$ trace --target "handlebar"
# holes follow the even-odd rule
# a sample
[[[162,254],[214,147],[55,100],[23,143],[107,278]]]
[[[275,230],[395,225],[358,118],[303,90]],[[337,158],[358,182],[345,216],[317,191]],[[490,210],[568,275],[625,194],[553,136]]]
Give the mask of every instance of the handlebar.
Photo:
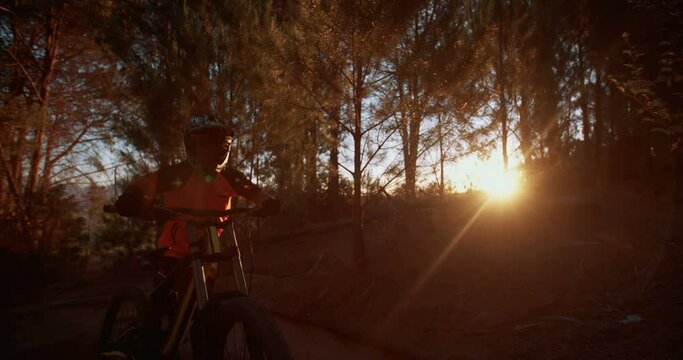
[[[238,215],[249,215],[259,209],[257,208],[239,208],[224,210],[206,210],[183,208],[169,208],[155,205],[151,207],[151,212],[144,214],[147,215],[152,219],[157,219],[161,218],[166,219],[173,219],[184,215],[209,219],[213,220],[217,218]],[[114,204],[108,204],[103,206],[103,212],[119,214],[118,210]]]

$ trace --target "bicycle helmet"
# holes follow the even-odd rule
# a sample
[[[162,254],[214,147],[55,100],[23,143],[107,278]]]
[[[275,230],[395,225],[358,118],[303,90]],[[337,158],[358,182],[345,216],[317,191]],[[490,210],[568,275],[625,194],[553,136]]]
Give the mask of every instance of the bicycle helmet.
[[[194,115],[188,119],[184,131],[184,143],[187,156],[190,162],[201,167],[207,171],[214,170],[219,171],[227,165],[233,134],[232,129],[216,117],[208,115]]]

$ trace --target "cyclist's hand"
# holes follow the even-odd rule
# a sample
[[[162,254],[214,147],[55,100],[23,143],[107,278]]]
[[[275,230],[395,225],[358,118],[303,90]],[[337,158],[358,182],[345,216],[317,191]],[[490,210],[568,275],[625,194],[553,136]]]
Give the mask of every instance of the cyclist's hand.
[[[135,216],[143,212],[144,204],[144,198],[139,188],[134,187],[126,190],[116,201],[115,204],[116,209],[119,214],[125,216]]]
[[[264,201],[258,210],[253,213],[254,216],[263,217],[272,216],[276,215],[280,212],[281,208],[281,202],[277,199],[271,198]]]

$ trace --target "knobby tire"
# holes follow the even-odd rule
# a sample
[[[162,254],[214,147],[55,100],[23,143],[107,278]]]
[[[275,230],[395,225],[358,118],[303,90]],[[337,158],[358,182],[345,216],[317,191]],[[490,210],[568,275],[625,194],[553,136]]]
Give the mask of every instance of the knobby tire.
[[[266,310],[254,300],[244,295],[223,300],[218,303],[214,318],[209,319],[208,329],[210,336],[213,340],[208,342],[210,359],[241,359],[259,360],[263,359],[272,360],[292,360],[293,358],[284,337],[277,324]],[[241,357],[227,353],[227,340],[229,333],[241,324],[244,331],[246,339],[245,345],[248,350],[248,356]]]
[[[121,352],[136,359],[148,359],[154,357],[154,350],[152,345],[153,323],[148,300],[143,291],[135,287],[128,287],[123,289],[114,296],[106,312],[100,334],[100,338],[98,352],[98,359],[106,359],[105,353],[117,352]],[[132,321],[129,327],[123,328],[120,334],[111,334],[115,329],[116,323],[119,313],[126,305],[131,305],[135,310],[135,317]],[[114,341],[113,336],[119,339]]]

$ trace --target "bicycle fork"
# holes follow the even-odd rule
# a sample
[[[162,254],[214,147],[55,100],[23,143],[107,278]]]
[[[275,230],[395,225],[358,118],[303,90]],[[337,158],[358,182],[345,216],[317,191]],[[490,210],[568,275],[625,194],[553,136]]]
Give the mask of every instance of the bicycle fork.
[[[193,277],[195,285],[197,303],[199,310],[203,310],[208,301],[208,291],[206,283],[206,279],[204,269],[201,258],[202,251],[200,242],[198,238],[196,226],[194,223],[188,223],[187,228],[189,241],[190,251],[192,258],[192,264]]]
[[[209,227],[209,238],[205,249],[201,248],[202,244],[199,240],[196,224],[188,222],[188,237],[192,259],[192,277],[182,301],[180,311],[169,337],[162,348],[162,354],[169,356],[177,346],[181,339],[185,337],[189,329],[191,321],[195,312],[203,310],[207,305],[209,298],[205,272],[201,256],[205,252],[209,255],[222,254],[221,243],[226,245],[231,251],[231,262],[233,273],[238,290],[244,294],[248,294],[247,284],[243,268],[238,244],[232,222],[226,225],[219,239],[215,226]],[[193,303],[193,292],[197,303]]]
[[[208,300],[208,291],[206,283],[206,277],[204,268],[200,254],[204,251],[208,254],[222,254],[221,244],[225,244],[232,251],[231,264],[236,285],[239,291],[246,295],[248,294],[248,288],[242,264],[239,246],[234,229],[233,225],[230,221],[223,229],[220,239],[214,226],[209,227],[209,237],[205,249],[201,249],[202,245],[198,238],[196,225],[192,223],[188,223],[188,232],[190,251],[194,256],[192,262],[193,277],[195,281],[197,304],[200,311],[206,306]]]
[[[231,222],[228,227],[224,228],[222,236],[229,236],[231,239],[223,242],[229,245],[227,246],[233,247],[234,251],[231,261],[232,268],[236,283],[239,291],[243,293],[244,295],[248,295],[248,288],[247,283],[242,264],[240,251],[233,225]]]

